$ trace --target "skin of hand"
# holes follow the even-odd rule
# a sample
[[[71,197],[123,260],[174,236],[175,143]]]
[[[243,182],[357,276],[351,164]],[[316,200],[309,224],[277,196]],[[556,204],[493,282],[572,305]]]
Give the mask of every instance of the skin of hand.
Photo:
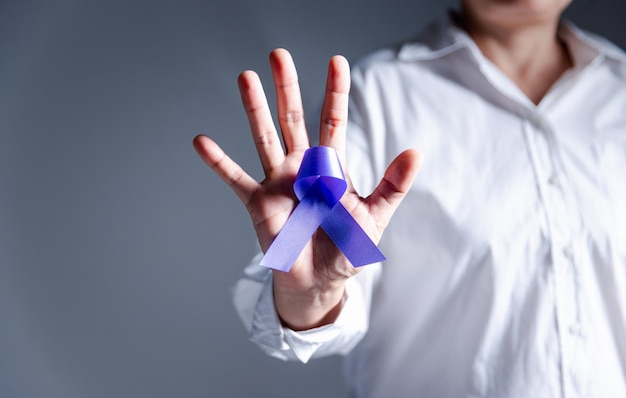
[[[193,145],[200,157],[237,195],[248,211],[263,252],[267,250],[297,204],[292,185],[305,151],[310,146],[304,120],[304,114],[296,69],[290,54],[285,49],[276,49],[269,54],[276,94],[279,125],[285,147],[284,151],[272,118],[266,97],[258,75],[252,71],[243,71],[238,78],[239,90],[265,177],[262,182],[256,181],[234,161],[209,137],[201,135],[194,138]],[[276,309],[284,325],[295,330],[305,330],[333,322],[339,313],[347,279],[357,273],[358,269],[353,267],[322,230],[319,228],[302,252],[289,272],[273,271],[274,300]],[[354,189],[347,174],[348,188],[341,202],[373,240],[377,243],[395,210],[409,190],[421,163],[421,156],[416,149],[408,149],[397,156],[389,166],[376,189],[368,197],[361,197]],[[320,145],[334,147],[346,171],[345,149],[350,75],[348,61],[343,56],[335,56],[330,59],[324,100],[320,118]]]

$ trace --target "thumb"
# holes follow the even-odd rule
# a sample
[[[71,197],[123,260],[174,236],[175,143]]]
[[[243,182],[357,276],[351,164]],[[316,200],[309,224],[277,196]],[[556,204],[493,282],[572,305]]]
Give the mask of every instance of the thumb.
[[[393,214],[410,189],[422,162],[423,157],[419,151],[415,149],[408,149],[397,156],[388,167],[382,179],[376,188],[367,199],[371,214],[374,218],[378,227],[381,232],[387,225]]]

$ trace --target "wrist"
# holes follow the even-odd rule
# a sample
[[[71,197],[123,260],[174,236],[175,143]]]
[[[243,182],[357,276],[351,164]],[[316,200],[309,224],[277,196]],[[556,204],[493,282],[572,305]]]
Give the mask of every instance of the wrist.
[[[278,315],[283,325],[293,330],[300,331],[314,328],[326,325],[334,322],[340,313],[345,299],[345,281],[328,286],[323,289],[317,288],[313,288],[302,290],[296,290],[287,288],[281,285],[274,278],[273,289],[275,307]]]

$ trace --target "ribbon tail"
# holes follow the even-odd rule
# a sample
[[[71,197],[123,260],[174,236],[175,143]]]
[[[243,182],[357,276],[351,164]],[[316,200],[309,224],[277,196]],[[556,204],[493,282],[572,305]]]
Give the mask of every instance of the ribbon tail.
[[[339,201],[320,225],[335,244],[355,267],[361,266],[386,260],[386,258],[357,222]]]
[[[314,186],[296,207],[279,233],[266,252],[259,265],[286,272],[289,271],[304,248],[324,219],[330,214],[331,210],[330,206],[322,198],[318,191],[322,187],[316,182]]]

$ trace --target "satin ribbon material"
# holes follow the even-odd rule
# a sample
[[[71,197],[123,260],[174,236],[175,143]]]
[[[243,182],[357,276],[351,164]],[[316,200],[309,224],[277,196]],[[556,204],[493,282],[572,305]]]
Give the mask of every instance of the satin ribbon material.
[[[260,265],[277,270],[288,272],[318,227],[322,228],[335,244],[355,267],[385,260],[386,258],[352,216],[339,201],[348,187],[336,152],[332,147],[316,146],[308,149],[305,153],[294,183],[294,191],[300,201],[275,239],[265,254]]]

